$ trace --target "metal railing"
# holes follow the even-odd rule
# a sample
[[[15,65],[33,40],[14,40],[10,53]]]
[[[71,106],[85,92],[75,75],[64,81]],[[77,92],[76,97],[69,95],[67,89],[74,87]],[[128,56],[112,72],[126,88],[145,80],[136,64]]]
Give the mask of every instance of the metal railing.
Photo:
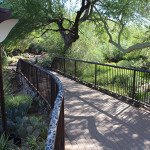
[[[42,97],[47,103],[47,104],[51,110],[51,118],[49,128],[46,145],[45,149],[48,150],[63,150],[65,149],[64,132],[64,97],[63,99],[64,90],[62,85],[58,78],[51,73],[42,68],[31,63],[27,61],[20,59],[18,62],[17,67],[17,71],[27,80],[29,84],[33,86],[35,89]]]
[[[62,73],[75,79],[80,82],[85,84],[91,87],[95,88],[99,90],[104,90],[112,94],[114,94],[120,96],[120,95],[126,98],[132,103],[134,102],[136,106],[137,105],[143,104],[149,106],[150,106],[150,71],[138,69],[128,68],[123,67],[104,64],[79,60],[67,58],[56,57],[53,62],[52,64],[52,68]]]

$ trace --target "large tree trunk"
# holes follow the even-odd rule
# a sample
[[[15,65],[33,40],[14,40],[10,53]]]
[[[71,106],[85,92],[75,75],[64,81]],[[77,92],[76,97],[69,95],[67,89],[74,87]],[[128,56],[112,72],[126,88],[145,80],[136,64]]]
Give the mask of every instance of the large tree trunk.
[[[70,32],[66,34],[65,31],[60,31],[60,33],[64,41],[64,58],[66,54],[68,49],[72,46],[72,43],[76,41],[79,37],[79,36],[71,32]]]

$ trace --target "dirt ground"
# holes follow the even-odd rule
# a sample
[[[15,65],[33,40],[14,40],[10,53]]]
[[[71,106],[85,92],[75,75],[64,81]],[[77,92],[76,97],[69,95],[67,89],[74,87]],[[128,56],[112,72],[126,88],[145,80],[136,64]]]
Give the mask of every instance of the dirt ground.
[[[38,61],[38,62],[42,60],[43,58],[48,56],[48,54],[43,54],[39,55],[29,54],[30,55],[20,56],[13,56],[13,57],[18,59],[19,61],[20,58],[29,60],[29,61],[33,62]],[[14,63],[9,64],[9,66],[7,66],[7,69],[16,70],[16,68],[17,62],[12,62]]]

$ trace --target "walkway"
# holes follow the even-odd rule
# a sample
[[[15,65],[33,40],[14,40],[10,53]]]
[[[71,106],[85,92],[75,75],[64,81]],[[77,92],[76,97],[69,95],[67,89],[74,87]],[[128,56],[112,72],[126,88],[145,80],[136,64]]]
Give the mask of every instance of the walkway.
[[[142,108],[136,108],[120,101],[110,96],[104,94],[95,90],[89,88],[74,81],[64,77],[54,72],[53,73],[57,75],[63,84],[65,89],[65,121],[66,143],[66,150],[150,150],[150,113]]]

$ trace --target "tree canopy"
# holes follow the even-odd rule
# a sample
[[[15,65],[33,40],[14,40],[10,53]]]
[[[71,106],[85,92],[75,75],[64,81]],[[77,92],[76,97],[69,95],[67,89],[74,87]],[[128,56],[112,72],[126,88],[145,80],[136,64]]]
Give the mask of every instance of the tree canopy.
[[[121,44],[121,37],[124,31],[129,25],[130,24],[134,24],[136,25],[140,23],[141,27],[142,25],[143,20],[144,22],[149,21],[149,26],[150,24],[149,16],[150,12],[150,1],[144,0],[123,0],[125,1],[120,0],[116,1],[117,0],[100,0],[102,1],[97,1],[94,6],[95,11],[93,16],[92,17],[94,22],[95,22],[98,27],[103,27],[103,28],[109,37],[109,42],[119,49],[120,50],[124,52],[130,52],[134,50],[139,49],[150,47],[150,42],[146,41],[148,42],[137,43],[128,47],[129,48],[123,48]],[[116,30],[114,31],[118,32],[118,36],[117,41],[115,41],[111,32],[111,30]],[[111,21],[114,25],[110,24]]]
[[[150,47],[149,37],[150,15],[150,0],[123,0],[125,1],[119,0],[77,0],[76,2],[80,4],[77,12],[74,12],[73,18],[66,9],[65,4],[66,0],[4,0],[1,5],[1,7],[9,8],[13,11],[11,18],[18,18],[19,22],[9,36],[6,42],[11,41],[17,41],[25,38],[32,32],[38,30],[41,36],[45,34],[50,31],[54,31],[60,33],[64,41],[64,49],[68,49],[72,44],[74,42],[79,38],[79,26],[84,22],[88,20],[95,23],[96,28],[98,33],[101,34],[102,31],[107,33],[109,39],[109,43],[113,44],[116,47],[120,50],[124,52],[130,52],[134,50],[143,48]],[[141,27],[143,21],[148,22],[147,26],[147,31],[144,39],[138,43],[136,43],[128,47],[123,47],[121,43],[121,39],[125,31],[131,23],[137,25],[140,23]],[[113,38],[113,34],[115,30],[118,34],[117,40]]]
[[[96,2],[94,1],[82,0],[81,6],[79,10],[76,14],[75,18],[71,18],[67,17],[67,13],[65,8],[64,5],[65,1],[56,0],[50,1],[52,0],[5,0],[2,5],[4,7],[10,8],[11,9],[13,13],[12,17],[15,17],[20,19],[19,23],[18,24],[12,33],[9,37],[10,38],[15,40],[23,38],[33,31],[33,30],[37,30],[40,29],[41,31],[41,35],[44,35],[46,32],[51,31],[60,32],[61,35],[64,40],[65,48],[66,49],[74,42],[79,38],[79,33],[78,35],[79,29],[79,24],[83,22],[88,19],[92,11],[91,5]],[[57,24],[56,28],[52,28],[52,24]]]

